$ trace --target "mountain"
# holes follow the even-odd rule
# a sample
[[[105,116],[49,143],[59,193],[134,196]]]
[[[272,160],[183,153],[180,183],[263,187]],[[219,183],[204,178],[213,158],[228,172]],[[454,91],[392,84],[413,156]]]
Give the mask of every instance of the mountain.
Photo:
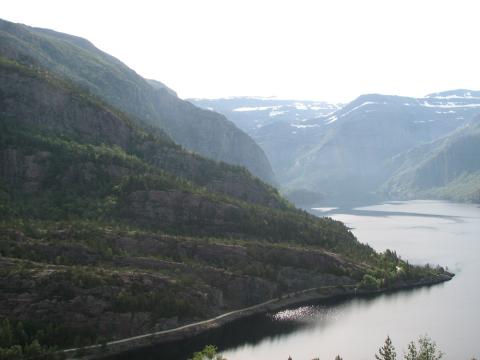
[[[358,241],[343,223],[327,218],[318,218],[295,208],[281,198],[276,190],[254,177],[244,168],[210,160],[185,150],[159,130],[147,131],[146,126],[73,82],[58,76],[47,68],[0,57],[0,294],[0,357],[19,359],[37,357],[68,347],[78,347],[175,327],[269,300],[282,295],[318,287],[333,286],[336,293],[358,287],[367,291],[443,281],[451,277],[440,268],[421,267],[408,264],[391,251],[379,253]]]
[[[480,202],[480,118],[476,117],[472,122],[448,135],[431,143],[420,146],[394,157],[388,165],[395,170],[392,175],[383,185],[380,191],[392,198],[438,198],[459,201],[469,201]]]
[[[189,99],[190,102],[200,107],[221,113],[252,137],[254,137],[259,128],[274,123],[296,123],[320,116],[329,114],[340,108],[341,104],[333,104],[321,101],[299,100],[292,100],[271,98],[251,97],[232,97],[230,98],[208,99]]]
[[[164,133],[157,131],[148,133],[125,115],[107,104],[69,83],[54,77],[43,69],[35,69],[23,66],[1,57],[0,109],[5,127],[11,121],[18,129],[27,128],[30,132],[39,131],[39,137],[45,131],[49,131],[49,136],[71,139],[81,143],[87,142],[95,146],[114,146],[135,156],[139,156],[152,165],[213,192],[227,195],[251,202],[276,208],[286,207],[285,203],[274,189],[254,177],[244,169],[206,159],[186,151],[174,143]],[[7,157],[4,164],[6,170],[15,172],[16,166],[6,169],[8,164],[17,158],[13,155],[13,160]]]
[[[251,138],[220,114],[202,109],[178,98],[175,93],[160,82],[144,79],[117,59],[103,52],[84,39],[46,29],[35,28],[0,20],[0,55],[27,65],[40,66],[61,77],[68,79],[89,92],[129,115],[132,120],[142,124],[146,123],[162,129],[177,143],[192,151],[212,159],[246,167],[255,175],[268,182],[274,182],[274,177],[270,165],[263,152]]]
[[[146,80],[150,85],[156,89],[161,90],[165,90],[172,95],[176,97],[178,97],[177,93],[172,89],[167,86],[161,82],[157,80],[151,79],[146,79]]]
[[[422,144],[428,143],[444,136],[467,123],[473,117],[480,112],[480,92],[458,90],[429,95],[424,98],[414,98],[373,94],[361,96],[333,113],[301,122],[285,123],[275,123],[259,128],[254,137],[267,154],[281,185],[289,190],[304,189],[323,193],[327,199],[347,199],[368,197],[391,176],[391,169],[384,164],[395,156]]]

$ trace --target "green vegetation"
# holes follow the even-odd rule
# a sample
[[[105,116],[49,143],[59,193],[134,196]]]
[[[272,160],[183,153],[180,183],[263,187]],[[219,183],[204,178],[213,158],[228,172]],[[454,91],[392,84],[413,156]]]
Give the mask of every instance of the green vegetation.
[[[444,353],[438,349],[436,343],[429,338],[430,337],[426,336],[420,336],[418,340],[418,348],[414,341],[410,342],[408,345],[408,350],[404,357],[405,360],[439,360],[443,357]],[[389,337],[386,338],[385,345],[379,350],[381,357],[376,357],[376,359],[381,360],[392,360],[396,359],[396,353],[391,341]]]
[[[51,342],[56,334],[52,333],[51,328],[41,329],[36,328],[33,324],[25,324],[20,321],[13,324],[7,319],[3,319],[0,323],[0,360],[7,360],[34,359],[54,360],[65,358],[61,353],[58,353],[58,349],[54,347],[50,347],[42,344]]]
[[[217,350],[218,350],[215,346],[211,345],[206,345],[203,350],[194,353],[192,358],[188,360],[226,360],[219,354],[217,354]]]
[[[186,151],[171,141],[162,131],[131,120],[124,114],[95,97],[91,96],[89,92],[65,80],[57,78],[43,69],[24,65],[0,56],[0,74],[4,88],[1,93],[3,97],[12,100],[11,104],[2,115],[2,128],[13,131],[0,140],[0,144],[26,146],[30,152],[37,144],[31,144],[31,139],[23,139],[33,135],[47,137],[54,143],[58,140],[91,146],[112,147],[114,153],[121,149],[129,156],[137,157],[149,165],[190,181],[201,187],[206,187],[216,192],[226,193],[247,201],[283,208],[291,206],[279,194],[277,190],[253,176],[244,168],[206,159]],[[65,98],[64,103],[52,105],[36,96],[37,92],[51,93],[52,97],[58,96]],[[228,186],[231,181],[252,190],[239,193],[230,193]],[[48,117],[47,123],[38,124],[38,117]],[[103,122],[111,123],[115,126],[98,127]],[[69,113],[65,115],[65,106],[69,106]],[[7,138],[14,136],[9,143]],[[256,197],[252,196],[250,192],[255,193]],[[17,85],[9,86],[13,82]]]
[[[285,192],[285,197],[289,199],[292,203],[297,204],[300,206],[308,206],[317,205],[323,201],[325,197],[325,195],[317,192],[306,189],[292,189],[294,190],[289,190]]]
[[[318,218],[295,208],[280,196],[278,191],[254,177],[243,168],[205,159],[183,150],[158,130],[147,131],[148,127],[92,95],[87,91],[36,66],[0,58],[0,250],[0,317],[15,325],[5,325],[3,348],[8,356],[49,353],[53,348],[79,347],[177,326],[278,297],[283,294],[330,285],[360,286],[370,290],[385,289],[444,277],[442,268],[412,266],[390,251],[379,254],[357,240],[343,223],[327,218]],[[26,330],[24,337],[10,331],[8,326]],[[78,46],[88,49],[91,45],[85,42]],[[92,68],[82,68],[90,75]]]
[[[385,344],[379,349],[378,354],[379,355],[375,354],[375,359],[378,360],[395,360],[396,358],[396,352],[391,340],[389,336],[388,335],[385,341]]]
[[[158,89],[120,61],[96,48],[87,40],[66,34],[58,33],[50,30],[33,28],[0,20],[0,40],[2,44],[1,55],[6,56],[28,68],[33,67],[49,72],[49,76],[53,75],[81,87],[83,92],[96,97],[125,113],[136,124],[149,132],[167,134],[177,143],[194,152],[213,159],[247,167],[252,173],[267,181],[273,181],[273,173],[264,153],[255,142],[220,115],[210,111],[203,111],[169,93]]]
[[[432,339],[425,335],[426,336],[420,336],[417,341],[418,345],[413,341],[408,344],[408,350],[404,356],[404,360],[439,360],[443,358],[444,354],[441,350],[439,350],[436,344]],[[384,344],[375,355],[375,360],[393,360],[397,359],[397,353],[389,336],[387,336]],[[227,360],[217,353],[217,348],[212,345],[207,345],[202,351],[196,352],[191,360],[199,360],[216,359]],[[343,360],[338,354],[334,360]],[[289,355],[288,360],[294,360]],[[319,360],[316,358],[312,360]],[[472,360],[476,360],[473,357]]]

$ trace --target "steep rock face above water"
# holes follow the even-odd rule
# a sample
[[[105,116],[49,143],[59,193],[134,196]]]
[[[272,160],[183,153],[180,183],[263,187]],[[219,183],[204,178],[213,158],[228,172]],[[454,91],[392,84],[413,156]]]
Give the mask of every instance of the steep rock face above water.
[[[27,64],[39,65],[60,76],[68,79],[126,113],[133,119],[142,123],[146,122],[162,129],[176,142],[190,150],[212,159],[246,167],[255,175],[270,183],[274,181],[273,173],[264,153],[251,138],[218,113],[200,109],[189,103],[178,98],[174,92],[159,82],[144,79],[118,60],[94,47],[91,43],[84,39],[50,30],[33,28],[0,20],[0,55]]]

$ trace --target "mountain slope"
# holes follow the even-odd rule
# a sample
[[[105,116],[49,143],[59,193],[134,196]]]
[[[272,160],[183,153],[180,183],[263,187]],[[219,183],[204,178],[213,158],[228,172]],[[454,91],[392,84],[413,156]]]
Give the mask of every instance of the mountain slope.
[[[383,164],[396,155],[420,145],[437,139],[464,125],[476,114],[480,112],[480,99],[474,91],[458,90],[453,92],[433,94],[421,99],[373,94],[360,97],[332,114],[305,121],[289,124],[277,123],[261,127],[256,135],[256,139],[265,151],[273,166],[280,184],[289,189],[306,189],[321,192],[332,199],[367,197],[379,187],[392,173]]]
[[[395,169],[393,174],[382,187],[381,191],[391,198],[417,198],[422,197],[447,199],[459,201],[480,201],[480,118],[445,137],[428,144],[415,148],[392,159],[389,166]]]
[[[361,286],[372,289],[448,279],[443,270],[409,265],[391,252],[377,254],[368,246],[360,243],[342,223],[326,218],[318,218],[290,206],[272,189],[241,168],[200,158],[185,151],[161,134],[147,133],[125,114],[43,69],[29,67],[0,58],[0,313],[2,330],[12,335],[0,342],[0,353],[17,359],[35,347],[37,356],[48,350],[45,346],[76,347],[173,327],[264,301],[285,293],[327,285]]]
[[[224,161],[232,164],[244,166],[257,176],[268,182],[273,182],[273,175],[270,165],[263,152],[248,136],[237,128],[223,116],[214,112],[200,109],[187,102],[180,99],[169,89],[154,82],[145,80],[118,60],[94,47],[91,43],[84,39],[50,30],[29,27],[0,20],[0,55],[10,58],[25,64],[39,65],[60,76],[68,79],[126,113],[136,122],[152,124],[164,130],[175,141],[188,149],[215,160]]]
[[[202,158],[183,150],[162,133],[155,132],[148,134],[137,126],[124,114],[77,88],[71,84],[56,78],[47,72],[22,66],[6,59],[0,58],[0,111],[4,122],[11,121],[18,127],[39,128],[56,136],[64,136],[80,142],[86,142],[98,146],[102,145],[115,146],[133,155],[142,157],[150,164],[190,181],[211,191],[222,193],[255,203],[276,207],[285,207],[284,202],[275,190],[252,176],[246,171],[240,168]]]

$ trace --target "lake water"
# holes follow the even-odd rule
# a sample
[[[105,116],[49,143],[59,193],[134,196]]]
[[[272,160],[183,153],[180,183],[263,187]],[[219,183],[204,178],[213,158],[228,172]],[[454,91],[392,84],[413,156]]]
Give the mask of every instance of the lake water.
[[[346,223],[361,242],[365,242],[380,251],[390,248],[412,263],[441,264],[457,274],[452,281],[435,286],[368,297],[331,300],[305,306],[294,307],[284,311],[245,319],[183,343],[144,352],[142,359],[186,359],[188,352],[207,344],[216,344],[228,360],[286,360],[290,354],[294,360],[309,360],[317,356],[322,360],[334,359],[338,353],[346,360],[372,359],[389,333],[401,359],[408,343],[423,334],[428,334],[446,354],[444,358],[452,360],[469,360],[473,357],[480,358],[480,208],[476,205],[431,201],[409,201],[388,203],[366,207],[348,208],[342,207],[318,210],[319,216],[330,216]]]

